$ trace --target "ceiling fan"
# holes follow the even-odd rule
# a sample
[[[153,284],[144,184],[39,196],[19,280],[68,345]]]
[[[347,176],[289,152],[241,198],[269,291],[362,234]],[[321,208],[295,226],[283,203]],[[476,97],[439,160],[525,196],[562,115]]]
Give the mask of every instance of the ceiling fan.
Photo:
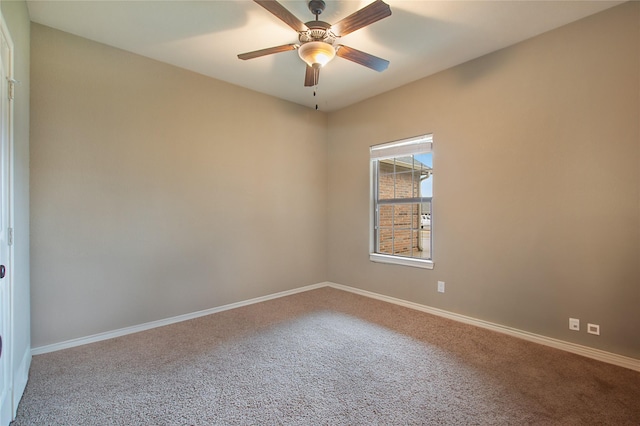
[[[320,68],[336,56],[349,60],[379,72],[384,71],[389,66],[389,61],[341,44],[336,43],[339,38],[391,15],[391,8],[382,0],[377,0],[343,19],[334,25],[318,20],[318,16],[324,11],[326,5],[324,0],[309,0],[308,7],[316,20],[303,23],[283,6],[275,0],[253,0],[292,28],[298,33],[299,44],[293,43],[249,52],[237,55],[239,59],[246,60],[277,53],[298,49],[299,56],[307,64],[304,83],[305,86],[314,86],[318,84]]]

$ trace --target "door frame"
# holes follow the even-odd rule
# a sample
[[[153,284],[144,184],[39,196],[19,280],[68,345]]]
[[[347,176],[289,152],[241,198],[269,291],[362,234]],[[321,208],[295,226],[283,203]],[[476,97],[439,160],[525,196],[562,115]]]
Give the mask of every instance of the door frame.
[[[3,339],[2,350],[3,356],[7,356],[8,367],[7,371],[8,393],[6,401],[9,407],[0,407],[2,426],[4,426],[7,414],[5,410],[9,410],[8,417],[9,421],[13,420],[16,410],[14,394],[14,383],[15,379],[14,356],[14,298],[13,261],[14,257],[13,234],[14,179],[13,175],[14,167],[14,105],[13,98],[15,82],[14,78],[14,44],[0,8],[0,36],[6,41],[9,51],[6,81],[0,81],[5,86],[8,99],[7,118],[6,176],[0,176],[0,183],[6,177],[7,203],[7,216],[6,225],[7,251],[5,284],[8,288],[8,311],[7,316],[8,320],[7,331],[8,335]]]

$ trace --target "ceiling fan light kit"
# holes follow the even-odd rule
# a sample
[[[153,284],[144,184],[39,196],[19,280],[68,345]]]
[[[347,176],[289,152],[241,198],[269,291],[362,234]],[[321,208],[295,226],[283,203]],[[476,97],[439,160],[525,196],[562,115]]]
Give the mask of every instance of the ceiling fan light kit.
[[[299,46],[298,53],[301,59],[309,66],[313,66],[317,64],[324,66],[334,58],[336,53],[335,47],[328,43],[321,41],[311,41]]]
[[[245,60],[276,53],[297,49],[300,57],[307,65],[305,76],[305,86],[314,86],[318,84],[319,70],[336,56],[346,59],[379,72],[383,71],[389,66],[389,61],[340,44],[336,45],[336,40],[340,37],[355,31],[391,15],[391,8],[382,0],[377,0],[352,14],[333,25],[318,20],[318,16],[324,11],[326,5],[323,0],[310,0],[307,5],[311,13],[315,15],[315,21],[303,23],[283,6],[275,0],[253,0],[288,25],[298,33],[299,44],[288,44],[245,53],[237,55],[239,59]]]

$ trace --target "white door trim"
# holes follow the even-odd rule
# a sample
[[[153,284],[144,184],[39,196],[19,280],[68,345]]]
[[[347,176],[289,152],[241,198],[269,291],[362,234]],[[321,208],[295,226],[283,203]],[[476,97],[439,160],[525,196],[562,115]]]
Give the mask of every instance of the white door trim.
[[[3,284],[8,287],[8,316],[7,334],[3,340],[2,355],[7,357],[8,365],[7,383],[8,393],[0,408],[0,425],[8,424],[14,417],[17,410],[13,393],[15,373],[13,356],[14,348],[14,326],[13,315],[14,311],[13,252],[13,246],[12,242],[13,238],[13,207],[14,203],[13,178],[14,156],[13,135],[13,127],[14,111],[13,107],[14,65],[14,45],[3,15],[0,9],[0,36],[6,43],[8,47],[8,61],[6,81],[0,81],[6,89],[4,93],[8,95],[7,110],[7,160],[6,164],[7,210],[6,229],[2,230],[11,244],[7,247],[6,274]]]

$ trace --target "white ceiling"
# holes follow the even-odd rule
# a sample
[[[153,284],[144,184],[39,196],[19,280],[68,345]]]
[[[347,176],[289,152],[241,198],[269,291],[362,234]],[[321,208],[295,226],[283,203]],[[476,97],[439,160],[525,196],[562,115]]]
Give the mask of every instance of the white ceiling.
[[[380,73],[338,57],[321,70],[317,96],[313,97],[313,88],[303,87],[305,65],[294,50],[244,61],[238,59],[237,54],[269,47],[298,42],[297,33],[262,7],[250,0],[166,1],[66,1],[27,1],[32,21],[225,81],[313,108],[318,104],[321,110],[330,111],[341,108],[523,40],[616,5],[623,1],[455,1],[385,0],[391,8],[393,15],[341,38],[340,43],[389,60],[389,69]],[[374,0],[326,0],[327,6],[320,19],[330,23],[335,23]],[[305,1],[280,0],[282,4],[303,22],[314,20]]]

